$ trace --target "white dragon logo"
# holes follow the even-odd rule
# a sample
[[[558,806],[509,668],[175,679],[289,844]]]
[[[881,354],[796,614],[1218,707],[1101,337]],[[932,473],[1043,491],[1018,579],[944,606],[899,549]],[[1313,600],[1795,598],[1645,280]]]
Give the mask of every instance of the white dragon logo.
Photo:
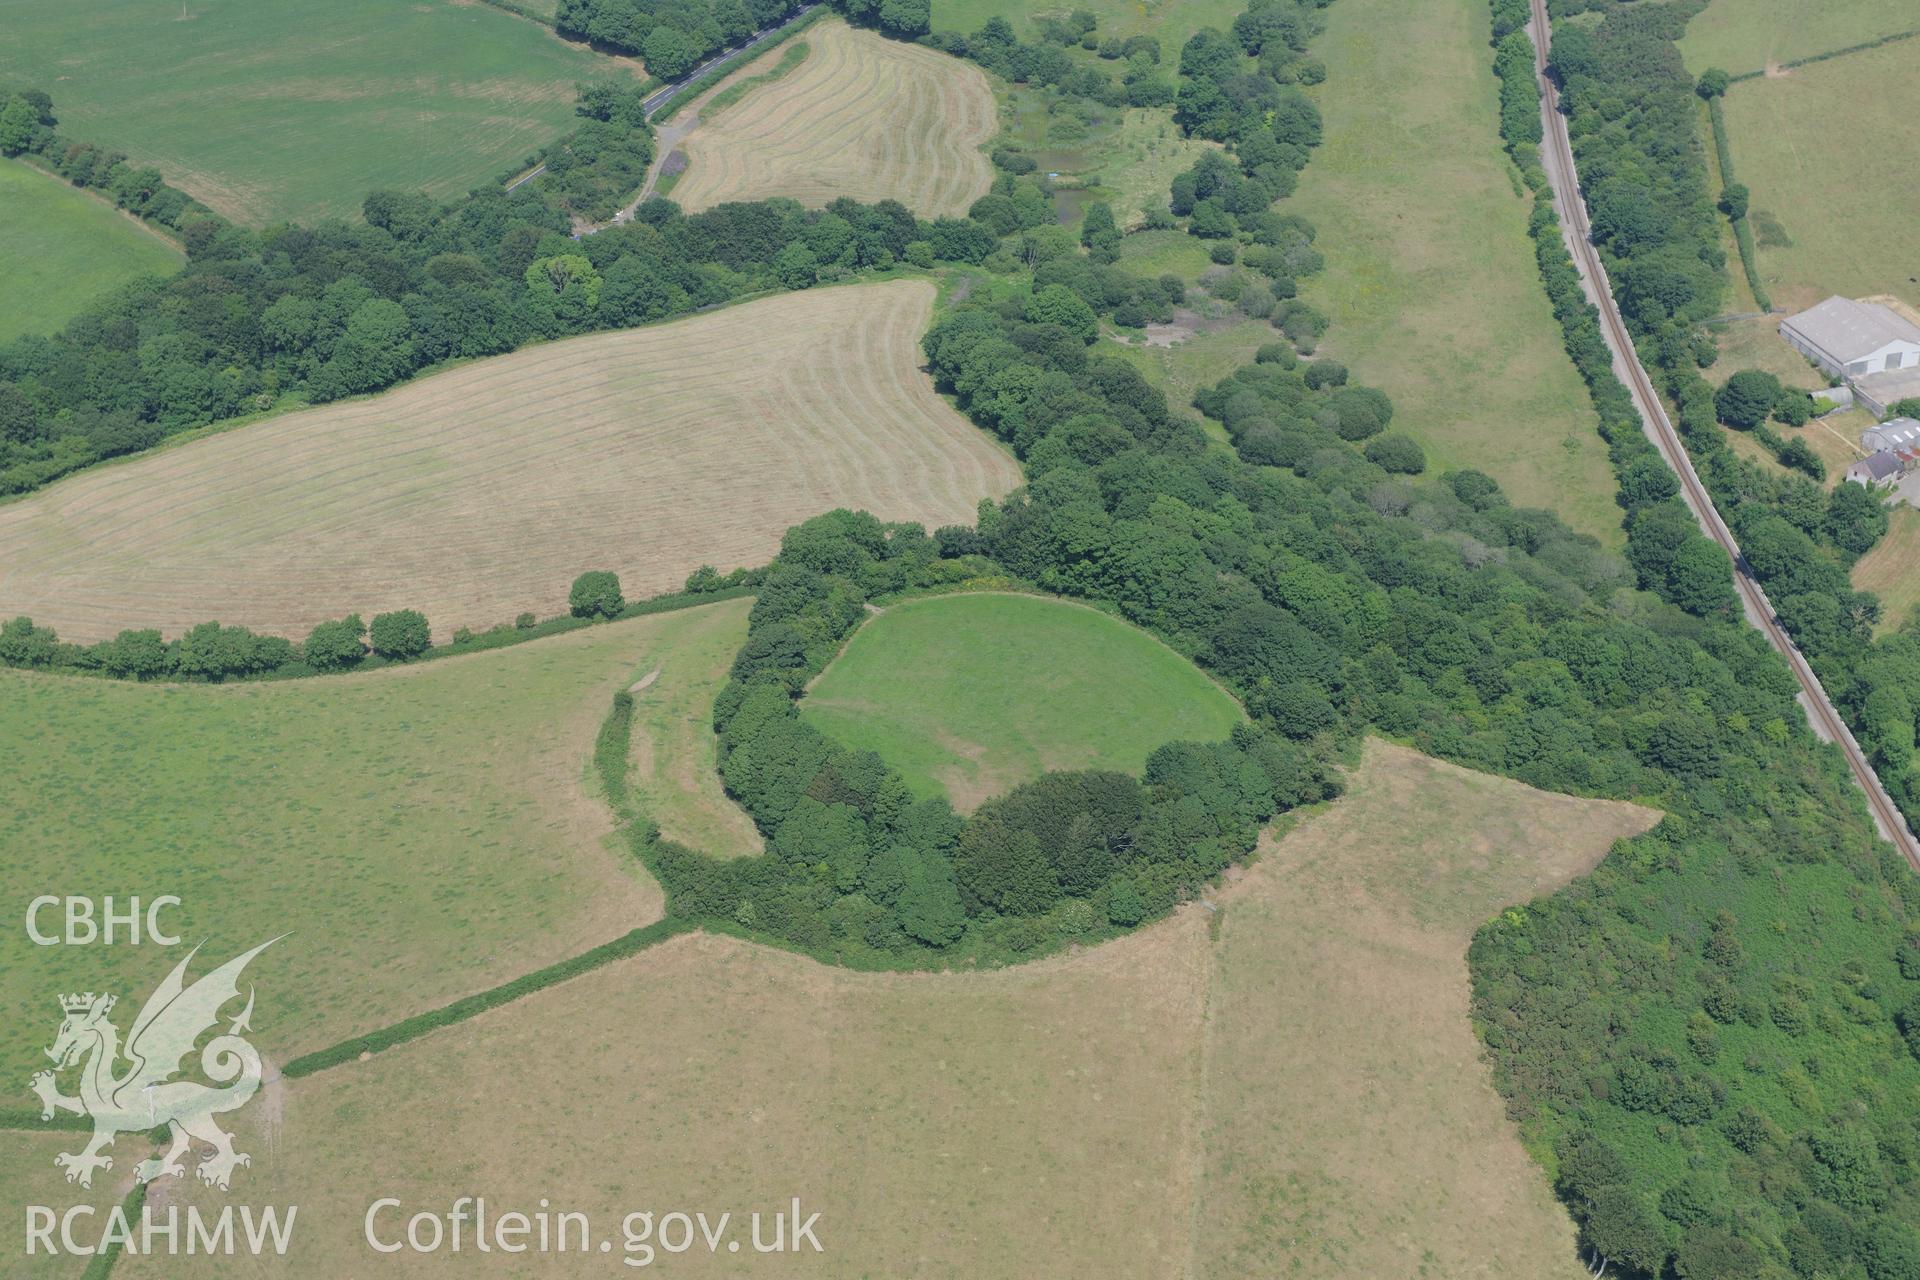
[[[259,1053],[239,1034],[250,1029],[254,995],[249,987],[245,1009],[201,1051],[200,1062],[203,1073],[223,1088],[175,1078],[201,1034],[218,1023],[222,1006],[239,997],[238,978],[248,963],[278,938],[240,955],[187,987],[182,978],[198,947],[180,962],[148,999],[137,1016],[122,1051],[118,1030],[108,1018],[118,999],[109,993],[61,996],[64,1018],[54,1044],[46,1052],[57,1066],[34,1074],[29,1085],[41,1100],[43,1122],[60,1110],[91,1117],[95,1133],[83,1152],[56,1155],[55,1164],[66,1171],[66,1180],[89,1188],[96,1169],[112,1169],[112,1158],[101,1153],[119,1133],[169,1127],[172,1143],[162,1157],[140,1161],[135,1173],[141,1183],[185,1173],[181,1159],[195,1140],[214,1149],[195,1170],[201,1181],[225,1191],[236,1166],[251,1165],[250,1156],[234,1151],[232,1136],[214,1123],[214,1116],[240,1108],[253,1097],[263,1078]],[[78,1097],[60,1094],[55,1074],[82,1062]],[[114,1072],[122,1055],[130,1065],[123,1075]]]

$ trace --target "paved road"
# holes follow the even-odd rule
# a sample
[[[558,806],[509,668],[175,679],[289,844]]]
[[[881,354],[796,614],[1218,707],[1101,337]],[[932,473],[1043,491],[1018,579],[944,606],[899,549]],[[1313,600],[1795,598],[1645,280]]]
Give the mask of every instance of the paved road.
[[[1557,88],[1546,75],[1546,53],[1552,36],[1545,0],[1531,0],[1533,17],[1529,32],[1534,42],[1545,135],[1540,157],[1550,180],[1564,236],[1590,300],[1599,308],[1604,336],[1613,354],[1615,371],[1632,394],[1648,436],[1680,478],[1683,497],[1705,533],[1727,550],[1736,568],[1734,580],[1746,617],[1786,659],[1800,687],[1799,700],[1817,734],[1840,746],[1852,773],[1865,794],[1877,826],[1916,869],[1920,871],[1920,846],[1802,654],[1785,631],[1698,476],[1637,353],[1611,293],[1605,269],[1592,242],[1564,116],[1559,111]]]

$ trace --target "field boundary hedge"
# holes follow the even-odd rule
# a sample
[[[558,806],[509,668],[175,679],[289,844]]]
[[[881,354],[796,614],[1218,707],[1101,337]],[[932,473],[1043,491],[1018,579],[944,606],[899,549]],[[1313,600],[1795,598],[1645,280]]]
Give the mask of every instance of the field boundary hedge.
[[[1790,70],[1853,54],[1864,52],[1893,43],[1920,36],[1920,27],[1890,34],[1868,41],[1791,60],[1777,64],[1780,70]],[[1768,68],[1761,68],[1727,76],[1729,85],[1766,77]]]
[[[149,684],[264,683],[375,671],[394,666],[410,666],[504,648],[550,636],[568,633],[608,622],[618,622],[745,597],[758,590],[754,583],[763,570],[736,571],[745,581],[708,590],[684,590],[666,593],[628,604],[612,617],[557,615],[541,621],[505,623],[428,648],[411,658],[389,658],[370,652],[347,666],[319,669],[298,656],[267,670],[227,674],[216,680],[172,673],[142,677],[57,658],[50,661],[18,660],[9,641],[11,628],[23,621],[32,629],[31,619],[17,619],[0,630],[0,667],[43,671],[62,675]],[[49,648],[84,654],[89,648],[48,641]]]
[[[296,1057],[284,1066],[281,1074],[287,1079],[301,1079],[366,1054],[376,1054],[554,986],[694,929],[688,921],[667,918],[637,929],[583,953],[489,989],[363,1035],[352,1037],[326,1048]]]
[[[52,1132],[92,1130],[92,1123],[87,1117],[57,1111],[51,1119],[41,1120],[39,1111],[33,1108],[10,1108],[0,1108],[0,1131]]]
[[[1756,303],[1763,312],[1771,312],[1773,307],[1770,297],[1762,284],[1757,259],[1757,248],[1749,219],[1744,208],[1736,218],[1727,202],[1731,189],[1736,186],[1735,172],[1723,107],[1723,95],[1716,94],[1707,100],[1707,108],[1716,156],[1720,171],[1723,205],[1733,229],[1744,273]]]
[[[82,1280],[108,1280],[126,1247],[126,1241],[117,1235],[105,1243],[92,1257],[82,1275]],[[131,1225],[141,1222],[149,1184],[137,1182],[121,1202],[119,1208],[126,1222]]]
[[[555,25],[553,20],[511,0],[482,0],[486,4],[524,19],[534,22],[551,30]]]

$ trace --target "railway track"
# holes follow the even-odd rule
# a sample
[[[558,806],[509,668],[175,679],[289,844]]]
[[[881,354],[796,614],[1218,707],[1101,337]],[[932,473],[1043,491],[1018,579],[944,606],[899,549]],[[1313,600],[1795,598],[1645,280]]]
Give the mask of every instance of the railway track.
[[[1544,136],[1541,159],[1550,181],[1565,240],[1590,299],[1597,306],[1616,372],[1631,393],[1648,436],[1680,479],[1682,496],[1704,532],[1728,553],[1735,568],[1733,579],[1746,616],[1786,660],[1800,687],[1799,700],[1815,732],[1840,748],[1882,834],[1896,846],[1915,870],[1920,872],[1920,845],[1800,650],[1783,627],[1695,469],[1638,354],[1614,300],[1602,261],[1593,243],[1565,120],[1559,109],[1558,89],[1546,72],[1552,30],[1545,0],[1531,0],[1532,20],[1529,31],[1535,50],[1535,70],[1541,96]]]

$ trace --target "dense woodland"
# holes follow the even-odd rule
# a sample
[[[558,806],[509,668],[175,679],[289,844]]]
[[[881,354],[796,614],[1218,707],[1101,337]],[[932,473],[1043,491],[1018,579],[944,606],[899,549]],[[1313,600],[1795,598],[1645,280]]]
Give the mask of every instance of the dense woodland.
[[[926,531],[836,512],[791,530],[758,586],[749,635],[715,710],[723,778],[769,839],[767,857],[725,862],[640,833],[673,913],[859,965],[900,966],[1011,959],[1151,919],[1247,851],[1262,820],[1335,790],[1327,768],[1368,731],[1542,787],[1658,804],[1669,816],[1562,893],[1503,913],[1473,943],[1474,1015],[1511,1109],[1577,1220],[1587,1256],[1626,1277],[1913,1277],[1920,1269],[1920,880],[1878,839],[1835,752],[1811,738],[1785,666],[1734,613],[1728,561],[1692,529],[1613,379],[1544,200],[1533,223],[1543,277],[1613,453],[1630,541],[1624,562],[1546,512],[1516,509],[1478,472],[1427,476],[1417,445],[1393,428],[1419,416],[1311,353],[1324,319],[1273,316],[1281,334],[1257,359],[1180,406],[1095,344],[1099,329],[1171,304],[1183,281],[1140,281],[1113,267],[1113,226],[1093,217],[1078,240],[1038,216],[1045,185],[1008,153],[991,202],[967,219],[920,225],[895,207],[738,205],[690,218],[658,201],[633,226],[573,243],[550,196],[486,192],[445,211],[393,196],[361,227],[198,232],[187,272],[107,305],[56,339],[31,339],[0,352],[0,375],[56,440],[111,412],[133,425],[208,420],[176,384],[346,392],[355,362],[409,343],[403,367],[778,286],[799,287],[867,266],[961,260],[993,267],[924,339],[937,383],[1021,456],[1029,483],[970,526]],[[1109,607],[1187,653],[1240,695],[1251,721],[1230,743],[1167,745],[1139,780],[1110,773],[1051,774],[960,819],[941,801],[916,801],[876,757],[840,749],[796,717],[795,698],[879,596],[980,583],[1027,584]],[[1663,368],[1699,375],[1693,327],[1719,304],[1717,241],[1702,178],[1688,175],[1673,10],[1639,0],[1557,50],[1617,279]],[[1296,91],[1321,73],[1305,53],[1316,7],[1282,0],[1182,49],[1176,95],[1184,128],[1227,143],[1226,159],[1181,176],[1169,204],[1196,234],[1229,244],[1282,289],[1317,266],[1311,227],[1277,209],[1318,134]],[[1504,120],[1527,184],[1540,192],[1511,41],[1522,5],[1496,0]],[[1859,513],[1824,498],[1794,526],[1814,557],[1858,533]],[[582,579],[576,607],[589,615],[623,606],[604,581]],[[40,662],[98,662],[47,637]]]

